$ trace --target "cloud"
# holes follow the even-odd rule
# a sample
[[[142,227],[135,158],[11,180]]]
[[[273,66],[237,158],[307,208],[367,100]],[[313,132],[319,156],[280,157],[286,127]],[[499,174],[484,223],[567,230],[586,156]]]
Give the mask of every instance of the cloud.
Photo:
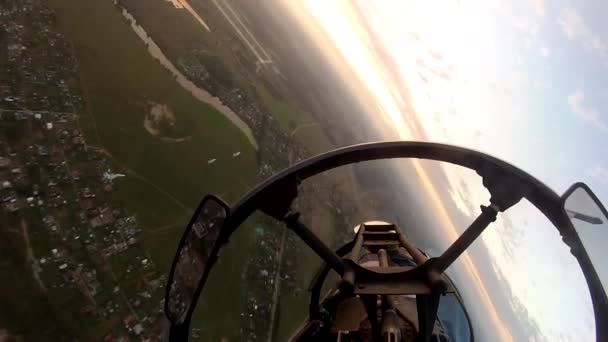
[[[544,16],[545,14],[545,4],[544,0],[532,0],[536,13],[540,16]]]
[[[603,58],[608,58],[608,45],[599,35],[589,28],[587,24],[578,12],[571,8],[565,8],[561,10],[558,22],[565,35],[570,39],[580,42],[585,50],[597,53]]]
[[[478,129],[473,129],[473,136],[476,142],[479,142],[483,135],[482,131]]]
[[[604,130],[608,130],[608,123],[601,117],[599,112],[594,108],[589,107],[584,103],[584,95],[583,90],[577,89],[574,93],[568,96],[567,100],[570,108],[578,118],[586,122],[588,122],[599,128]]]
[[[469,217],[475,217],[478,211],[472,201],[472,197],[471,192],[468,185],[464,179],[458,176],[453,177],[447,177],[450,182],[451,192],[450,194],[457,208],[463,213]],[[456,184],[451,184],[453,180]]]
[[[600,166],[596,166],[594,167],[588,171],[589,175],[595,178],[605,185],[608,185],[608,168],[607,168]]]
[[[526,58],[518,51],[516,51],[514,52],[514,56],[516,64],[517,65],[522,65],[526,62]]]
[[[512,221],[508,215],[500,216],[496,229],[498,238],[495,240],[500,243],[502,251],[503,257],[509,260],[513,260],[516,256],[517,251],[525,237],[523,232],[522,227],[514,225]]]
[[[544,46],[542,46],[540,50],[542,56],[546,58],[550,57],[551,55],[551,50],[548,48]]]
[[[527,34],[530,38],[534,38],[539,31],[540,25],[535,19],[528,18],[518,17],[513,16],[511,21],[513,26],[517,29]]]
[[[528,75],[524,72],[520,70],[512,70],[509,75],[512,81],[513,81],[521,85],[528,85],[529,83],[529,79]]]

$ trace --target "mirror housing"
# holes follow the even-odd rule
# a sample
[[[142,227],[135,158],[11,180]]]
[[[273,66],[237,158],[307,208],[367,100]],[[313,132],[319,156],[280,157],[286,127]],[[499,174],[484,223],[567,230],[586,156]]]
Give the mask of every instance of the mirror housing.
[[[606,295],[608,287],[608,239],[608,212],[596,196],[585,183],[574,183],[561,197],[560,208],[562,212],[563,222],[567,229],[568,233],[562,235],[565,243],[571,248],[571,252],[576,258],[582,270],[589,289],[595,315],[596,333],[596,341],[605,341],[608,337],[608,328],[605,324],[608,320],[608,299]]]
[[[188,224],[179,242],[166,285],[164,308],[165,314],[172,326],[172,333],[177,332],[181,326],[187,326],[201,291],[201,285],[207,275],[209,267],[214,263],[217,252],[217,245],[223,225],[230,214],[230,207],[218,197],[213,195],[206,195],[199,204]]]
[[[583,183],[576,183],[561,197],[561,205],[562,209],[578,238],[578,242],[580,249],[585,251],[585,253],[589,258],[603,286],[604,290],[608,289],[608,247],[608,213],[603,205],[587,185]]]

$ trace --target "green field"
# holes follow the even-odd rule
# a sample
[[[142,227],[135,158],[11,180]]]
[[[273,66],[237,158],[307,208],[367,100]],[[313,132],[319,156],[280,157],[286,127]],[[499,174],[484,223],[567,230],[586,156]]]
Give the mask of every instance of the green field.
[[[2,306],[0,313],[0,322],[7,325],[1,328],[8,328],[10,335],[21,336],[27,340],[57,340],[66,333],[60,326],[59,319],[55,314],[45,295],[37,285],[30,271],[31,268],[24,253],[25,245],[18,222],[15,216],[9,217],[0,212],[0,221],[6,224],[0,231],[0,279],[2,286],[0,293],[0,302]],[[34,328],[32,324],[38,324]]]
[[[141,221],[150,228],[161,227],[183,219],[206,192],[215,192],[229,200],[235,200],[252,184],[257,170],[256,152],[242,133],[218,112],[209,106],[198,101],[175,82],[171,74],[147,53],[146,48],[110,1],[101,0],[76,2],[64,0],[52,0],[48,3],[55,9],[60,28],[73,43],[87,102],[86,110],[79,117],[88,134],[87,141],[106,150],[117,164],[132,171],[117,170],[136,177],[117,179],[116,184],[117,191],[127,206],[138,213]],[[142,125],[151,103],[167,105],[175,115],[175,130],[184,136],[192,136],[191,140],[178,143],[166,142],[148,133]],[[169,198],[148,184],[154,185],[176,200]],[[209,165],[206,161],[216,158],[216,163]],[[233,158],[232,154],[241,151],[239,158]]]
[[[278,94],[272,94],[262,83],[255,83],[255,91],[260,100],[260,104],[275,117],[280,127],[286,132],[309,149],[314,154],[325,152],[333,149],[333,146],[321,128],[309,114],[299,109],[295,101]]]
[[[262,102],[272,114],[274,114],[280,126],[286,131],[291,131],[295,129],[302,120],[299,116],[294,103],[290,101],[275,98],[262,84],[256,84],[256,90],[260,97]]]
[[[119,199],[129,211],[136,213],[144,231],[142,239],[144,248],[149,252],[162,273],[166,271],[174,254],[174,247],[192,211],[205,193],[213,192],[232,202],[253,185],[257,171],[257,153],[242,133],[218,112],[209,106],[198,101],[175,82],[172,75],[156,60],[149,55],[145,47],[110,0],[73,1],[67,0],[49,0],[49,4],[56,12],[59,26],[74,46],[87,105],[84,112],[79,115],[88,143],[106,150],[117,172],[126,173],[127,177],[115,179],[114,186]],[[177,143],[166,142],[148,133],[142,125],[150,107],[150,103],[166,105],[175,114],[175,131],[182,136],[191,136],[191,140]],[[212,283],[206,294],[215,300],[204,305],[216,309],[226,300],[233,300],[239,310],[241,284],[237,281],[224,286]],[[241,260],[237,254],[227,253],[216,269],[230,277],[240,273]],[[237,246],[246,248],[248,244],[248,232],[231,241]],[[205,319],[224,320],[211,312],[205,315]],[[237,151],[242,153],[236,158],[231,155]],[[211,159],[218,159],[212,165],[206,162]],[[218,274],[216,278],[227,278]]]
[[[235,328],[241,326],[242,322],[240,314],[244,309],[248,287],[256,285],[245,282],[243,278],[244,268],[248,258],[253,252],[254,247],[251,239],[253,231],[252,226],[246,222],[231,238],[229,243],[222,252],[222,256],[214,267],[199,301],[192,320],[192,327],[197,327],[202,329],[204,340],[219,341],[224,338],[231,340],[237,340],[238,332]]]
[[[176,10],[170,2],[158,1],[123,0],[130,12],[147,31],[170,59],[174,60],[180,57],[189,56],[193,50],[205,50],[209,54],[203,63],[216,80],[225,86],[231,87],[235,83],[243,89],[247,89],[253,97],[258,100],[258,104],[273,115],[282,129],[307,147],[313,155],[333,149],[333,145],[319,126],[314,124],[316,120],[298,105],[298,94],[291,94],[284,85],[284,80],[278,76],[270,73],[262,75],[252,72],[255,58],[247,52],[243,54],[243,58],[248,58],[249,67],[240,64],[241,59],[237,58],[230,43],[233,39],[238,39],[234,30],[222,16],[215,12],[215,7],[211,2],[200,6],[209,10],[208,15],[204,16],[207,23],[212,27],[212,31],[206,31],[186,11]],[[248,51],[244,45],[243,50]],[[208,47],[213,47],[210,52]]]
[[[225,19],[217,12],[212,2],[191,2],[195,9],[202,11],[206,10],[210,13],[202,12],[203,19],[213,29],[209,32],[197,22],[186,10],[176,9],[170,1],[122,0],[123,4],[136,19],[139,25],[145,28],[147,32],[170,60],[175,61],[185,57],[189,59],[198,59],[205,67],[217,82],[226,87],[232,88],[236,82],[247,84],[250,71],[243,68],[240,61],[235,57],[233,44],[227,43],[236,38],[236,34]],[[253,58],[246,63],[253,67]]]
[[[109,152],[116,160],[169,193],[190,207],[194,207],[204,192],[219,192],[229,199],[235,199],[252,181],[257,169],[255,152],[242,133],[218,112],[209,106],[198,101],[174,81],[172,75],[147,53],[146,48],[110,1],[99,0],[74,2],[65,0],[52,0],[48,3],[56,10],[59,26],[73,43],[77,57],[88,108],[81,116],[81,125],[93,128],[94,135],[86,138],[92,144],[98,144]],[[167,105],[175,115],[175,130],[186,136],[192,136],[191,141],[176,143],[166,142],[148,133],[143,126],[144,119],[149,110],[150,103]],[[208,165],[207,160],[217,158],[216,164]],[[232,153],[241,151],[239,158],[232,158]]]

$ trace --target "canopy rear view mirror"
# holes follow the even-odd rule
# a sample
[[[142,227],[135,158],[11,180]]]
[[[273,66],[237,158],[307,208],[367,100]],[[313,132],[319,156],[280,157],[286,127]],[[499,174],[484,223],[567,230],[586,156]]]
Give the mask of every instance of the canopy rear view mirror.
[[[198,289],[221,231],[223,224],[229,213],[229,206],[213,195],[207,195],[200,203],[182,237],[175,257],[169,278],[165,301],[165,310],[168,318],[174,323],[179,324],[183,323],[187,316],[192,304],[196,299]]]
[[[562,197],[562,204],[564,212],[575,231],[581,243],[581,247],[585,250],[605,291],[608,289],[608,213],[606,209],[588,186],[583,183],[575,183]]]

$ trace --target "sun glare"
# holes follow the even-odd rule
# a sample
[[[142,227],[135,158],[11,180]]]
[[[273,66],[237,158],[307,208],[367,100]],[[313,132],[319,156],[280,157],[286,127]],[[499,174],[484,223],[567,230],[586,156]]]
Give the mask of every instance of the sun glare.
[[[488,71],[483,60],[488,55],[472,54],[477,58],[470,58],[471,50],[480,50],[477,44],[488,43],[469,39],[476,28],[476,13],[470,13],[454,4],[437,12],[436,6],[420,2],[413,2],[419,9],[412,11],[410,5],[397,2],[386,2],[391,6],[371,6],[378,3],[354,3],[343,1],[307,1],[303,5],[287,4],[292,13],[306,11],[310,16],[306,23],[315,37],[322,40],[319,28],[335,47],[343,64],[349,65],[344,72],[356,75],[358,83],[365,88],[362,98],[372,95],[374,103],[368,105],[380,113],[382,121],[402,139],[425,139],[428,132],[435,140],[447,139],[433,122],[437,112],[446,113],[457,111],[465,112],[475,120],[479,122],[481,108],[475,108],[480,101],[466,101],[474,96],[458,86],[467,83],[483,83]],[[497,332],[505,340],[513,339],[502,322],[471,258],[465,253],[461,260],[479,294],[480,299],[494,323]],[[443,225],[449,240],[456,240],[458,232],[431,180],[421,164],[414,160],[413,165]],[[426,132],[410,120],[414,112],[419,120],[423,120],[425,130],[430,127],[430,131]],[[407,103],[406,98],[413,99],[414,109]],[[333,55],[334,64],[338,64],[337,56]],[[400,6],[409,6],[407,11]],[[400,73],[395,74],[395,66]],[[465,73],[469,79],[464,78]]]

